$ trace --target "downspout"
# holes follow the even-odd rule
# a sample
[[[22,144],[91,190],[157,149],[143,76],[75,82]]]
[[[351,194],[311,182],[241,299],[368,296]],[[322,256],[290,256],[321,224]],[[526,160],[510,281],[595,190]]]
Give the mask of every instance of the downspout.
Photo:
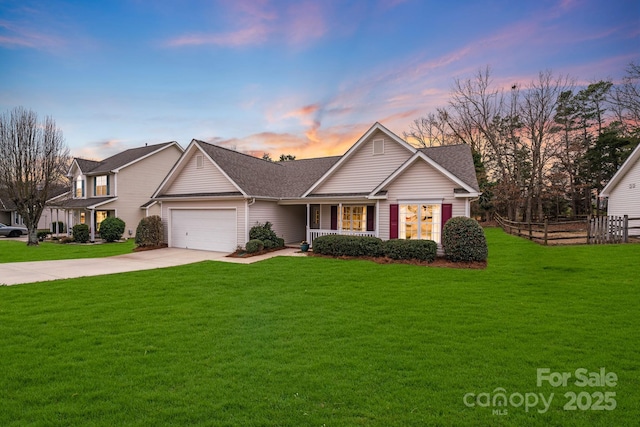
[[[470,207],[471,203],[480,199],[480,196],[477,196],[479,197],[468,199],[470,198],[467,198],[467,202],[466,209],[465,207],[466,212],[465,212],[467,217],[470,218]]]

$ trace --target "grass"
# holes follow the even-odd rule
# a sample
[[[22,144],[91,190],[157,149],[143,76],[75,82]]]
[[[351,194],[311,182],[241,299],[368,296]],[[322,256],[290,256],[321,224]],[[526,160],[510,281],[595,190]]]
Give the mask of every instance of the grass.
[[[634,425],[640,417],[640,376],[638,372],[640,289],[637,273],[640,245],[542,247],[489,228],[490,259],[487,270],[458,270],[315,258],[276,258],[250,265],[208,262],[166,269],[0,288],[0,425],[141,425],[287,426],[558,425]],[[492,393],[500,387],[512,393],[555,393],[548,412],[509,406],[507,415],[492,415],[491,407],[468,407],[462,402],[465,393]],[[572,376],[567,387],[536,386],[536,369],[546,367],[558,372],[597,371],[603,367],[619,376],[616,387],[577,387]],[[566,392],[615,392],[616,409],[563,411]]]
[[[53,260],[106,257],[130,253],[135,246],[134,239],[129,239],[125,242],[98,244],[62,244],[50,242],[43,242],[36,246],[27,246],[25,242],[10,240],[4,238],[0,240],[0,263]]]

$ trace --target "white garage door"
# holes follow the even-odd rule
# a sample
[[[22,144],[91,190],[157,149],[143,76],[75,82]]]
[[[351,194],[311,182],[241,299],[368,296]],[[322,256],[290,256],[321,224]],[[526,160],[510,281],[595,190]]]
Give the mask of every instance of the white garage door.
[[[233,252],[237,246],[236,219],[236,209],[171,209],[171,239],[170,246],[180,248],[227,252]]]

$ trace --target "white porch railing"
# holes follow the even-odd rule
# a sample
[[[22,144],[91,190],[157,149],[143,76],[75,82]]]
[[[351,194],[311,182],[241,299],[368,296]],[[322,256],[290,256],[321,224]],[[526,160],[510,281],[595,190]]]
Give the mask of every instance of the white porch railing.
[[[308,236],[307,240],[312,247],[314,240],[318,237],[328,235],[341,235],[362,236],[377,237],[377,236],[375,231],[366,231],[362,232],[349,230],[342,230],[320,229],[308,229],[307,236]]]

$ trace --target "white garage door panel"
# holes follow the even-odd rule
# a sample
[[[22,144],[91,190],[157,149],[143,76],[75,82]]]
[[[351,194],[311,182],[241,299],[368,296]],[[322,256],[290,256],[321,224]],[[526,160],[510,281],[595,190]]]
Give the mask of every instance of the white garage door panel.
[[[236,219],[236,209],[171,209],[171,247],[228,252],[233,252],[237,246]]]

